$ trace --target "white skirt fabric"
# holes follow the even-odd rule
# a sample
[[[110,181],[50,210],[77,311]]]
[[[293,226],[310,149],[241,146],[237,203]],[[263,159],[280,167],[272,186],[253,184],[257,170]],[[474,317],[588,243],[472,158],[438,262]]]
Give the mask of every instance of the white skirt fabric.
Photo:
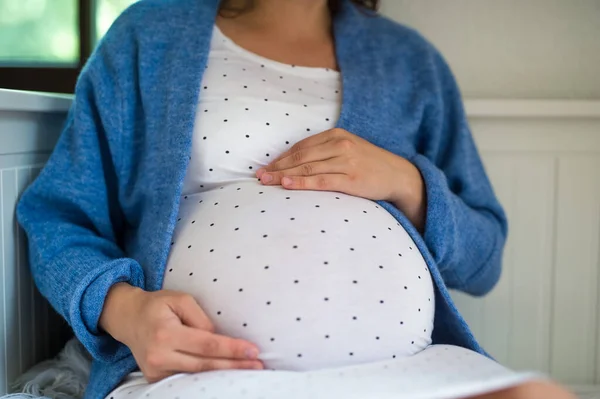
[[[514,372],[475,352],[455,346],[434,345],[412,356],[353,366],[301,372],[291,371],[245,371],[241,370],[217,371],[192,374],[178,374],[156,383],[148,384],[140,372],[130,374],[121,386],[111,393],[106,399],[128,399],[149,398],[172,399],[353,399],[460,399],[488,393],[516,386],[525,382],[545,378],[537,373]]]

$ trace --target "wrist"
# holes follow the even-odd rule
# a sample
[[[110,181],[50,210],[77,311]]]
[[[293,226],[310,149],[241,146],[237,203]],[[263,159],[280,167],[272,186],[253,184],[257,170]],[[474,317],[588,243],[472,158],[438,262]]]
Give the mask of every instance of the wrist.
[[[99,324],[100,328],[117,340],[125,343],[126,339],[125,335],[122,333],[130,330],[127,326],[139,312],[139,307],[140,299],[144,291],[127,283],[122,282],[114,285],[109,290],[105,300],[103,309],[100,317]]]
[[[416,204],[420,203],[423,197],[424,189],[424,182],[418,169],[411,163],[407,160],[401,157],[395,157],[394,161],[394,171],[392,174],[392,181],[390,182],[391,192],[388,201],[400,208],[412,207]]]
[[[426,207],[426,192],[425,183],[418,168],[404,158],[398,157],[397,169],[394,175],[396,180],[392,182],[393,191],[389,200],[395,207],[402,211],[413,224],[419,232],[423,232],[425,219]]]

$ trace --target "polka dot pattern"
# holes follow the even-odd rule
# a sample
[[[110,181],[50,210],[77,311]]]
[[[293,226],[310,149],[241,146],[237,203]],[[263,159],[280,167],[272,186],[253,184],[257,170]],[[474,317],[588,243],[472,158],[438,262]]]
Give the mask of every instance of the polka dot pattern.
[[[390,359],[385,361],[342,368],[299,373],[279,371],[250,371],[236,370],[191,374],[180,374],[157,383],[147,384],[139,372],[132,373],[126,383],[110,394],[106,399],[140,399],[145,398],[168,399],[190,399],[197,398],[220,399],[330,399],[334,398],[357,399],[369,398],[388,399],[422,399],[471,397],[512,387],[522,383],[541,378],[538,373],[514,372],[483,356],[463,348],[444,345],[435,345],[410,358]],[[303,354],[297,353],[298,358],[304,358]]]
[[[196,298],[221,333],[250,340],[258,345],[268,368],[288,370],[311,370],[326,367],[336,367],[413,355],[431,344],[435,300],[432,281],[423,258],[406,232],[389,213],[371,201],[339,193],[308,191],[288,191],[279,186],[264,186],[255,181],[243,181],[191,195],[182,201],[163,288],[187,292]]]
[[[371,201],[338,193],[318,192],[290,192],[280,187],[261,186],[253,172],[304,138],[333,127],[339,115],[342,94],[339,74],[328,70],[291,66],[257,58],[228,41],[216,30],[201,90],[189,164],[163,287],[192,294],[207,313],[220,333],[253,341],[261,350],[261,359],[268,369],[303,371],[401,359],[419,352],[430,345],[435,303],[432,282],[423,258],[406,232],[392,216]]]
[[[334,127],[340,113],[342,93],[340,75],[335,71],[318,68],[295,67],[262,58],[239,47],[224,36],[219,30],[215,29],[207,66],[200,89],[200,99],[196,116],[190,161],[184,182],[183,195],[211,189],[223,183],[255,178],[255,171],[302,139]]]

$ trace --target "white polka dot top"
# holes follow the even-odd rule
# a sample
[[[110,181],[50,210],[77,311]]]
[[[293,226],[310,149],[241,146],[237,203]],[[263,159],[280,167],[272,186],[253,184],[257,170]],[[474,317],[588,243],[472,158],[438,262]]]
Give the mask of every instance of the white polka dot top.
[[[267,164],[299,140],[334,127],[340,112],[341,98],[340,74],[334,70],[290,66],[261,57],[238,46],[215,27],[207,65],[202,82],[194,132],[191,158],[184,184],[184,194],[195,193],[211,189],[226,183],[255,178],[255,173],[258,168]]]
[[[339,193],[310,191],[289,191],[279,186],[262,186],[255,177],[256,170],[300,140],[333,127],[339,114],[341,101],[340,73],[332,70],[292,66],[266,59],[239,47],[215,28],[207,67],[203,79],[193,138],[191,158],[185,179],[179,214],[162,288],[191,293],[214,323],[219,333],[249,340],[259,346],[266,368],[282,370],[313,370],[410,356],[430,345],[434,314],[434,288],[426,263],[408,234],[389,213],[372,201]]]

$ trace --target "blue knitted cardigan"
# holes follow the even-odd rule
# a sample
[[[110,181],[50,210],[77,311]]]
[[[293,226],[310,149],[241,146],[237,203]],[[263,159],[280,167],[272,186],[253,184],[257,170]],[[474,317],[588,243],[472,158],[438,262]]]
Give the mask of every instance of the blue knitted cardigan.
[[[63,132],[45,168],[21,198],[16,214],[28,237],[31,270],[39,290],[72,327],[76,335],[95,359],[85,398],[102,398],[137,366],[128,348],[99,329],[98,322],[106,294],[113,284],[124,281],[147,290],[160,290],[177,214],[182,183],[189,158],[194,119],[219,0],[141,0],[124,12],[101,42],[79,77],[75,98]],[[502,252],[507,232],[505,215],[493,192],[469,130],[457,85],[446,63],[433,46],[413,30],[357,8],[346,0],[334,20],[336,51],[342,75],[343,107],[336,125],[411,161],[420,171],[426,184],[427,206],[425,233],[420,235],[401,212],[388,202],[380,202],[407,230],[426,259],[436,286],[436,303],[433,342],[439,344],[454,344],[484,353],[450,299],[448,287],[475,295],[485,295],[499,279]]]

